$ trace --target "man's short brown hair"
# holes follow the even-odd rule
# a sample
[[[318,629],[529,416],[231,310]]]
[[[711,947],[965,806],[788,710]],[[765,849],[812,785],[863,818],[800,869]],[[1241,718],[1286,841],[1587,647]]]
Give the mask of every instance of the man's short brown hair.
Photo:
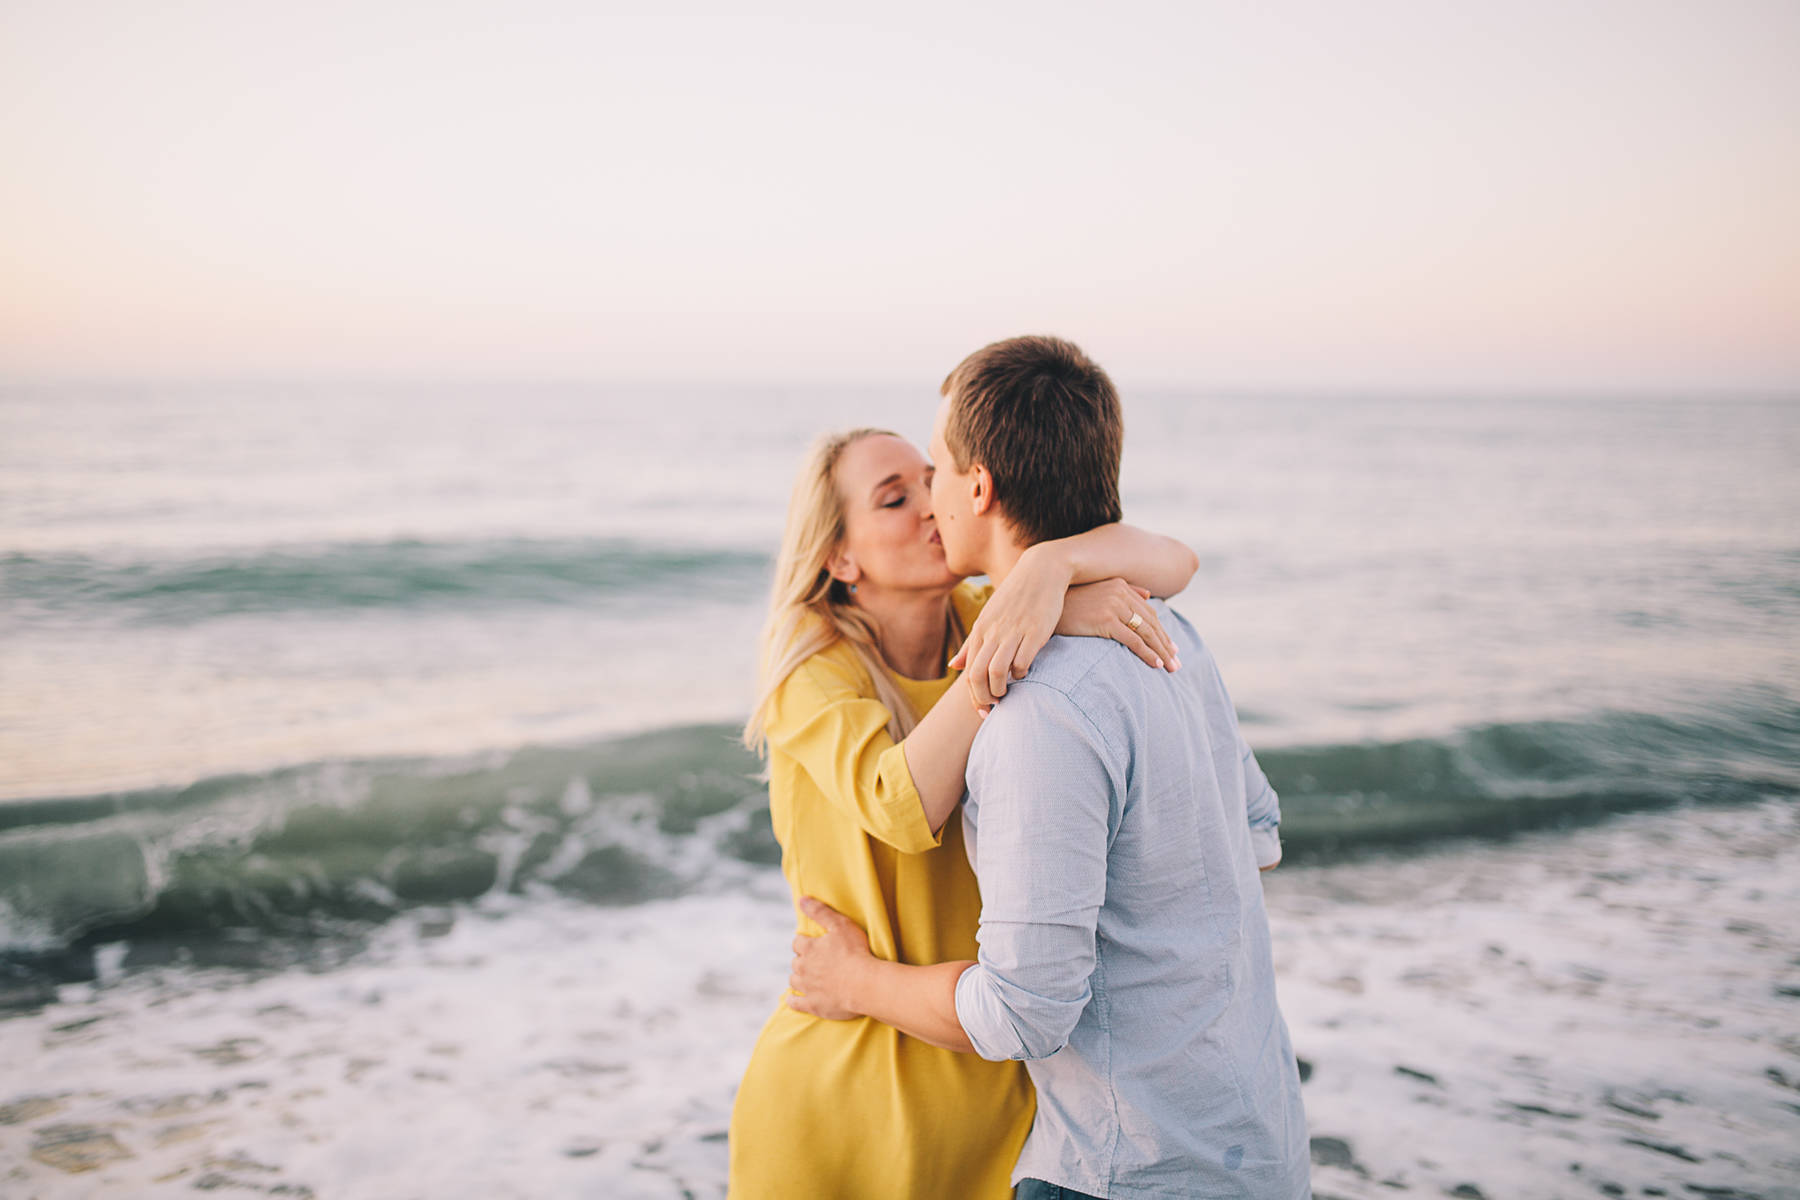
[[[993,343],[966,357],[947,377],[939,391],[950,400],[944,439],[959,472],[979,462],[993,477],[994,497],[1017,537],[1027,545],[1080,533],[1122,519],[1118,485],[1122,443],[1122,418],[1116,389],[1103,370],[1069,341],[1049,336],[1024,336]]]

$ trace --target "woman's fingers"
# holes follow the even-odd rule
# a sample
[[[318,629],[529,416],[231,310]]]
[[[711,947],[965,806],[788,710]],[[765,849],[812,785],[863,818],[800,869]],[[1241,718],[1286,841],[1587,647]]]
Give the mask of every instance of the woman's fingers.
[[[996,699],[989,686],[989,677],[985,671],[971,671],[965,677],[972,702],[978,711],[984,712],[994,704]]]
[[[1154,609],[1147,602],[1139,601],[1130,604],[1118,619],[1130,628],[1134,616],[1141,618],[1133,631],[1163,660],[1159,665],[1172,672],[1179,667],[1178,652],[1172,639],[1162,625]]]
[[[993,704],[993,698],[988,692],[986,685],[990,663],[995,653],[996,646],[991,641],[970,655],[962,668],[972,701],[977,710],[982,710]]]
[[[971,649],[972,638],[966,638],[958,650],[951,658],[947,664],[949,668],[959,670],[964,668]]]
[[[1139,633],[1122,624],[1121,628],[1113,635],[1115,639],[1128,648],[1148,665],[1155,667],[1163,667],[1164,661],[1161,657]]]
[[[1109,637],[1124,644],[1149,665],[1173,671],[1180,667],[1178,647],[1159,619],[1149,591],[1118,578],[1070,589],[1069,597],[1081,596],[1049,632]],[[990,624],[985,619],[995,611],[990,606],[949,665],[963,672],[973,706],[983,714],[1005,694],[1011,683],[1026,676],[1049,634],[1038,636],[1035,631],[1007,619]]]
[[[1179,666],[1178,651],[1172,639],[1158,618],[1154,610],[1145,605],[1141,613],[1145,618],[1137,631],[1156,647],[1164,660],[1164,665],[1172,671]]]
[[[1011,635],[1005,635],[989,642],[970,658],[964,670],[972,701],[978,710],[984,710],[992,706],[1005,692],[1019,644],[1019,637]]]
[[[971,635],[964,658],[963,670],[970,673],[976,673],[985,671],[987,663],[995,652],[997,640],[983,632],[978,632]]]
[[[1011,680],[1013,661],[1020,644],[1020,638],[1009,638],[998,647],[989,662],[986,674],[989,692],[995,699],[1004,695]]]

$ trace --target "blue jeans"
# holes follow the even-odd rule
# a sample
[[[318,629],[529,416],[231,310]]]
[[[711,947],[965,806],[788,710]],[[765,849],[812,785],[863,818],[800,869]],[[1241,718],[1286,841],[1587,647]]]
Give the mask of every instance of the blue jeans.
[[[1050,1184],[1039,1180],[1027,1178],[1020,1181],[1014,1192],[1014,1200],[1102,1200],[1089,1194],[1058,1185]]]

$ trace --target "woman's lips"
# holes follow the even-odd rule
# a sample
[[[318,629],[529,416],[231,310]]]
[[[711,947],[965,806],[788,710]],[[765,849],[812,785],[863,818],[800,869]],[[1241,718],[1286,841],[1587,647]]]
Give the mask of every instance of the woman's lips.
[[[928,539],[931,544],[941,544],[941,536],[935,529]]]

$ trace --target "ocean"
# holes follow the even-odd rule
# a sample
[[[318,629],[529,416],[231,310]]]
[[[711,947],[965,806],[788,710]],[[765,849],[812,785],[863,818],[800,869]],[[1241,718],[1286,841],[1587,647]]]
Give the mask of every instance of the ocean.
[[[187,1188],[212,1175],[329,1195],[433,1194],[403,1151],[345,1150],[361,1060],[407,1063],[388,1098],[458,1090],[444,1066],[478,1056],[485,1005],[567,967],[569,995],[604,1005],[587,1052],[569,1021],[554,1065],[502,1096],[555,1109],[539,1166],[508,1154],[463,1162],[446,1179],[488,1178],[494,1194],[716,1195],[731,1085],[785,979],[788,914],[757,765],[734,741],[752,692],[754,644],[793,470],[816,432],[873,423],[925,443],[934,389],[258,382],[186,386],[8,385],[0,390],[0,1006],[0,1181],[52,1196],[104,1179]],[[1800,1112],[1799,944],[1765,908],[1794,896],[1766,866],[1795,860],[1800,738],[1800,402],[1727,397],[1233,396],[1126,387],[1125,517],[1189,542],[1202,562],[1174,603],[1211,645],[1281,805],[1286,864],[1268,880],[1279,953],[1322,955],[1320,930],[1341,919],[1372,948],[1385,920],[1420,919],[1380,879],[1409,877],[1459,919],[1505,895],[1529,929],[1535,861],[1568,898],[1618,885],[1620,844],[1684,846],[1684,868],[1758,894],[1729,918],[1765,931],[1725,965],[1762,987],[1730,1045],[1759,1044],[1755,1116],[1791,1138]],[[324,1051],[288,1043],[316,1003],[375,1042],[399,1036],[350,995],[365,972],[403,994],[450,968],[465,972],[444,1060],[342,1048],[313,1141],[261,1117],[189,1073],[254,1068],[271,1096],[288,1066]],[[1642,1185],[1780,1195],[1800,1163],[1702,1130],[1735,1164],[1684,1142],[1675,1156],[1608,1133],[1572,1161],[1646,1163]],[[1354,1147],[1377,1142],[1344,1092],[1343,1132],[1318,1127],[1334,1093],[1323,1067],[1308,1092],[1322,1192],[1358,1195],[1390,1178],[1459,1186],[1441,1159],[1371,1166]],[[249,1031],[155,1066],[158,1020],[207,1042],[214,1005],[254,997]],[[1655,1079],[1625,1085],[1594,1078],[1592,1102],[1612,1119],[1665,1130]],[[1469,1128],[1536,1120],[1569,1131],[1580,1101],[1514,1097]],[[1282,983],[1303,1058],[1310,1015],[1357,970]],[[446,1129],[478,1143],[484,1105],[465,1093],[429,1111],[466,1107]],[[1676,964],[1622,940],[1649,990]],[[200,1097],[166,1111],[118,1080],[137,1069],[156,1095]],[[226,1112],[249,1168],[208,1140]],[[1456,881],[1484,873],[1507,882],[1471,899]],[[1670,901],[1647,883],[1632,904]]]

